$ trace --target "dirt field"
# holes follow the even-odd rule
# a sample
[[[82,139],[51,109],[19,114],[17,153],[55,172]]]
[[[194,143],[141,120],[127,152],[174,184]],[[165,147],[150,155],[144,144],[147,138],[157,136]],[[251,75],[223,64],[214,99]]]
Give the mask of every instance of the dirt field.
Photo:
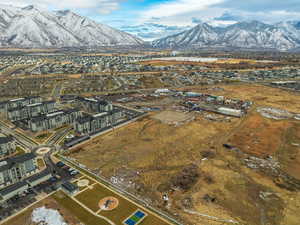
[[[293,125],[288,121],[275,121],[268,119],[264,118],[260,115],[258,113],[254,113],[254,115],[248,118],[243,125],[243,127],[229,139],[229,143],[238,148],[244,152],[261,157],[266,157],[266,156],[274,154],[277,150],[282,144],[283,140],[283,136],[287,130],[289,128]]]
[[[293,112],[300,112],[300,106],[299,102],[300,96],[300,92],[296,93],[283,90],[278,88],[268,87],[263,85],[255,84],[246,84],[244,85],[238,84],[234,85],[222,85],[216,86],[221,89],[217,91],[214,90],[215,86],[207,87],[204,88],[198,87],[189,88],[186,90],[197,91],[204,93],[213,94],[221,96],[225,96],[231,98],[235,98],[240,99],[249,100],[254,102],[256,106],[268,106],[275,107],[287,110]],[[182,89],[185,90],[185,88]]]
[[[227,221],[232,220],[244,225],[299,225],[300,215],[296,213],[300,210],[300,190],[289,190],[279,185],[270,174],[247,167],[244,162],[245,158],[253,156],[263,159],[271,155],[280,165],[280,169],[295,183],[299,182],[300,161],[299,146],[300,133],[299,122],[293,119],[277,120],[265,118],[256,112],[256,107],[273,107],[300,113],[299,95],[278,89],[255,85],[224,85],[216,89],[212,87],[191,88],[188,90],[253,101],[254,105],[249,114],[241,119],[233,119],[229,122],[214,122],[206,120],[200,115],[196,115],[195,120],[175,126],[169,122],[182,121],[185,114],[168,111],[154,113],[147,117],[98,138],[79,148],[74,150],[70,156],[75,158],[81,163],[109,178],[113,177],[115,182],[167,211],[177,215],[186,224],[197,225],[208,224],[212,225],[231,224]],[[241,151],[229,150],[223,147],[225,143],[232,145]],[[163,194],[168,194],[169,201],[162,201]]]
[[[79,149],[75,150],[71,156],[96,171],[100,170],[102,175],[109,177],[114,176],[118,178],[124,179],[123,184],[127,187],[131,187],[130,182],[134,183],[134,188],[138,193],[143,195],[150,199],[157,201],[157,204],[161,206],[161,194],[164,190],[164,186],[169,186],[168,180],[180,173],[182,169],[194,163],[197,164],[202,160],[202,151],[209,151],[212,140],[218,140],[220,135],[227,131],[239,121],[237,119],[230,123],[219,123],[214,126],[209,126],[211,122],[197,117],[196,120],[175,128],[173,125],[168,125],[150,117],[148,117],[134,123],[124,128],[118,129],[113,132],[92,141]]]
[[[160,113],[153,116],[152,118],[156,119],[162,122],[162,123],[169,124],[175,124],[184,123],[189,121],[193,119],[194,117],[194,115],[190,113],[186,113],[173,111],[164,111]]]

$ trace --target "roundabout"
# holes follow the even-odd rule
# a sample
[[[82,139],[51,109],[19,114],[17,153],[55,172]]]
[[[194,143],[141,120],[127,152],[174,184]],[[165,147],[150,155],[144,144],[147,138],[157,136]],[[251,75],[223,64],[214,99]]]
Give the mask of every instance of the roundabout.
[[[36,153],[39,155],[45,155],[51,151],[51,148],[49,147],[42,147],[38,149],[37,149]]]

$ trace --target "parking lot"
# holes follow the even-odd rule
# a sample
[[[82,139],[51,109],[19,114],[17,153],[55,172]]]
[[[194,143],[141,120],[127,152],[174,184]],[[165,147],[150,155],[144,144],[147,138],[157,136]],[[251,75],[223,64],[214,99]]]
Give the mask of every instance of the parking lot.
[[[67,166],[61,162],[56,163],[58,164],[54,164],[53,170],[52,172],[54,176],[48,180],[34,187],[30,188],[24,193],[22,195],[18,195],[10,199],[6,203],[1,204],[0,209],[0,221],[4,219],[25,208],[44,196],[49,194],[59,189],[62,183],[69,181],[73,179],[80,174],[79,172]]]

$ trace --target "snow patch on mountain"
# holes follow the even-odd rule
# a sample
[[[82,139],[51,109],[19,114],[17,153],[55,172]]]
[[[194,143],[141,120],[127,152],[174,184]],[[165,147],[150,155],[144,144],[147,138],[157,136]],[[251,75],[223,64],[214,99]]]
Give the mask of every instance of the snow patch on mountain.
[[[142,40],[132,35],[99,23],[85,17],[76,14],[68,10],[52,12],[44,10],[32,5],[23,8],[1,5],[0,6],[0,46],[25,47],[69,47],[92,46],[132,45],[139,45],[143,43]]]
[[[298,23],[284,22],[273,25],[267,24],[257,21],[251,21],[249,22],[240,22],[224,27],[217,27],[207,23],[202,23],[193,28],[183,32],[153,41],[152,44],[154,47],[165,48],[174,48],[209,47],[229,47],[265,49],[272,49],[284,51],[295,49],[300,47],[300,31],[297,26]]]

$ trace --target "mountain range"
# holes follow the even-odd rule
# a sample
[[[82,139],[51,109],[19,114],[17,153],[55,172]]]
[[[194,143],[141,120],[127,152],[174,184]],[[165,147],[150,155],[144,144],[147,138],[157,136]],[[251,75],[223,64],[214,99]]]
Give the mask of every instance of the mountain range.
[[[251,21],[249,22],[240,22],[224,27],[217,27],[210,25],[207,23],[202,23],[192,28],[182,32],[156,40],[152,42],[153,47],[162,48],[205,48],[209,47],[218,48],[232,48],[255,49],[270,49],[284,51],[296,49],[300,47],[300,22],[283,22],[272,25],[263,23],[258,21]]]
[[[148,41],[158,37],[165,36],[148,43],[154,48],[183,49],[212,48],[231,48],[254,49],[267,49],[285,51],[299,51],[300,47],[300,21],[282,22],[274,24],[267,24],[259,21],[241,22],[234,22],[240,18],[234,17],[228,13],[219,18],[215,18],[215,23],[203,23],[199,20],[199,24],[194,27],[187,27],[169,26],[152,23],[146,23],[139,26],[126,26],[121,29],[129,32],[121,31],[79,15],[69,10],[57,11],[47,11],[31,5],[23,8],[4,5],[0,5],[0,47],[46,48],[77,47],[120,46],[120,45],[139,46],[145,44],[144,40]],[[135,35],[142,36],[143,40]],[[223,26],[219,25],[220,21]]]
[[[85,17],[76,14],[68,10],[50,12],[31,5],[23,8],[8,6],[4,5],[0,5],[0,46],[5,47],[31,47],[35,48],[40,47],[69,47],[92,46],[130,45],[139,45],[143,43],[142,40],[132,35],[99,23]]]

